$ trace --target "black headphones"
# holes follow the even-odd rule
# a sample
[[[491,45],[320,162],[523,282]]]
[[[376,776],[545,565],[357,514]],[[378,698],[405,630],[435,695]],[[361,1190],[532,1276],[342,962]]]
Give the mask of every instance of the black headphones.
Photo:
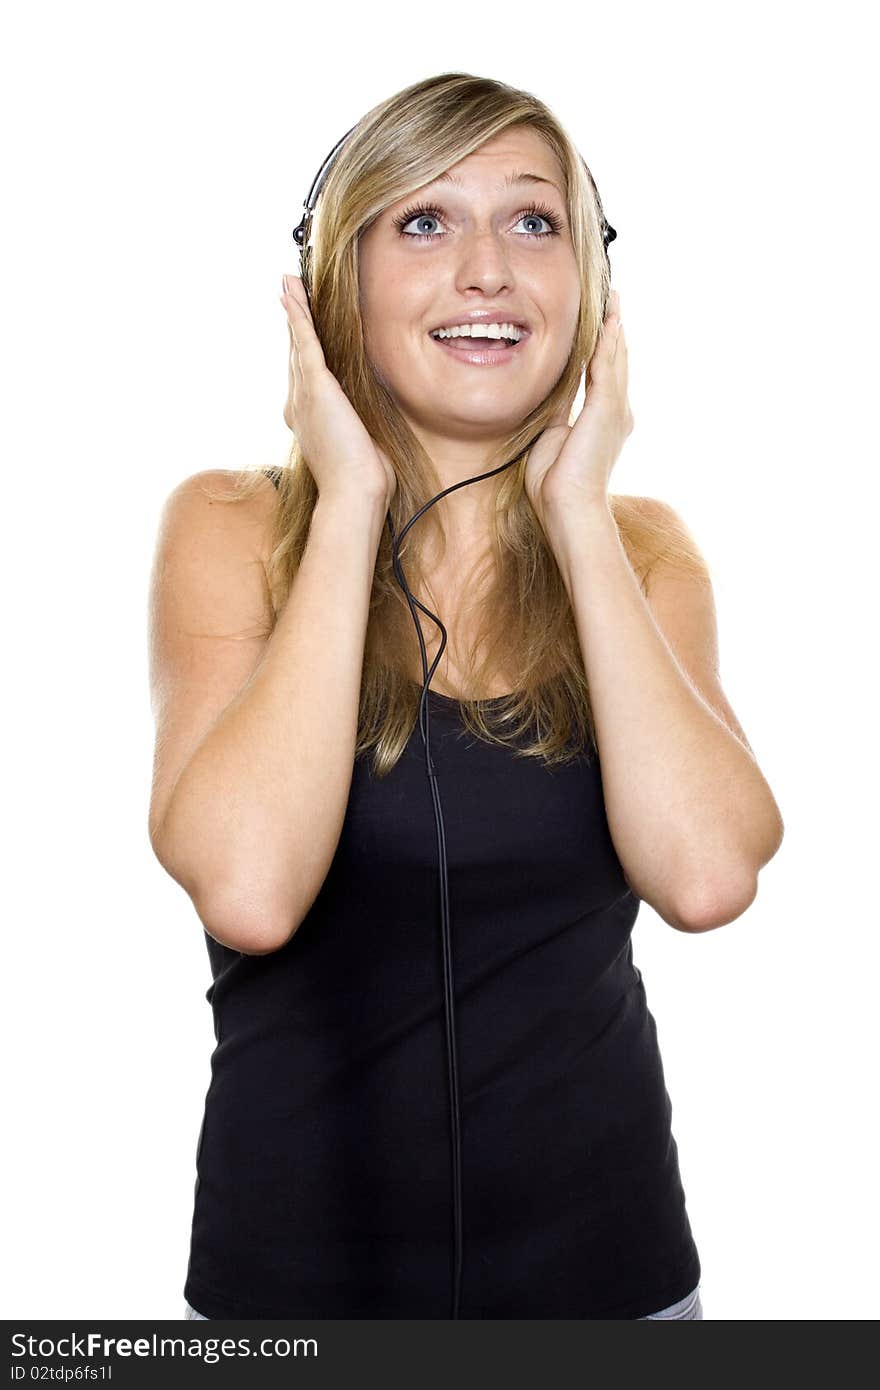
[[[535,441],[531,440],[515,458],[497,468],[446,488],[422,507],[404,526],[399,535],[395,535],[390,509],[386,518],[391,538],[393,571],[407,599],[420,645],[424,680],[419,711],[419,726],[425,750],[426,768],[435,814],[438,840],[445,1010],[449,1081],[451,1145],[453,1188],[453,1286],[451,1319],[459,1318],[462,1266],[462,1223],[460,1125],[454,1017],[454,995],[445,835],[436,771],[430,752],[429,708],[427,698],[430,681],[446,647],[447,634],[443,623],[411,594],[400,563],[399,548],[407,532],[425,511],[454,490],[495,475],[516,463]],[[324,181],[338,151],[356,127],[352,127],[335,145],[317,173],[304,204],[303,216],[291,235],[300,252],[301,270],[308,251],[307,242],[312,214]],[[442,641],[435,661],[429,673],[423,633],[415,611],[416,606],[437,625],[442,633]],[[605,218],[597,188],[586,163],[582,160],[595,196],[602,230],[605,255],[610,267],[607,247],[618,235]],[[303,276],[303,284],[310,304],[308,284]]]

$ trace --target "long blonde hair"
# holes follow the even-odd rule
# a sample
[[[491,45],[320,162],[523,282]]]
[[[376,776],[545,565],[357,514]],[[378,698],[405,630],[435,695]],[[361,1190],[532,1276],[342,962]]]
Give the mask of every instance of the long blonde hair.
[[[315,213],[312,245],[303,254],[303,275],[310,284],[312,318],[328,364],[370,434],[393,462],[398,480],[390,511],[395,534],[444,484],[366,355],[359,300],[358,245],[360,234],[390,205],[416,191],[504,130],[524,126],[538,131],[555,153],[565,174],[569,222],[580,278],[580,312],[569,360],[553,391],[501,443],[481,471],[487,472],[523,452],[520,462],[498,476],[489,553],[475,565],[464,591],[479,596],[481,624],[473,650],[464,653],[465,691],[489,690],[498,671],[517,671],[517,688],[511,700],[487,708],[466,697],[460,707],[466,726],[475,736],[512,747],[517,756],[541,757],[550,765],[597,748],[587,680],[571,605],[556,560],[522,485],[530,445],[575,393],[598,340],[609,283],[599,207],[590,172],[559,122],[536,96],[494,80],[463,73],[443,73],[405,88],[364,115],[339,151],[323,185]],[[411,610],[393,572],[391,538],[386,525],[378,548],[365,642],[356,755],[373,748],[372,771],[381,778],[394,767],[416,725],[421,691],[408,674],[422,665]],[[318,488],[295,440],[281,478],[267,573],[275,618],[289,595],[306,543]],[[608,498],[618,530],[643,591],[649,566],[662,553],[693,569],[699,563],[663,523],[639,510],[637,499]],[[408,533],[399,553],[412,594],[431,593],[422,564],[431,538],[443,553],[446,538],[435,506]],[[253,495],[262,473],[250,468],[236,474],[232,502]]]

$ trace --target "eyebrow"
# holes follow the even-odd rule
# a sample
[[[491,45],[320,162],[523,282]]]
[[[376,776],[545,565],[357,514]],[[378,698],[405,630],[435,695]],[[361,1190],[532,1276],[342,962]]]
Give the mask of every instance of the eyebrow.
[[[529,172],[514,171],[506,176],[504,180],[504,186],[508,187],[517,183],[544,183],[554,188],[562,195],[562,191],[558,185],[550,180]],[[462,181],[452,173],[447,172],[440,175],[435,181],[450,183],[458,187],[463,187]]]

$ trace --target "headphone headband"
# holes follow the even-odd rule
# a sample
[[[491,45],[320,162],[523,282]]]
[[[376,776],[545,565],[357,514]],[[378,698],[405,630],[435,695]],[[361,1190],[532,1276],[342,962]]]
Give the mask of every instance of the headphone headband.
[[[324,161],[313,181],[304,205],[304,213],[300,222],[293,232],[293,238],[299,247],[304,246],[308,222],[321,190],[324,181],[338,150],[356,127],[352,127],[335,145]]]

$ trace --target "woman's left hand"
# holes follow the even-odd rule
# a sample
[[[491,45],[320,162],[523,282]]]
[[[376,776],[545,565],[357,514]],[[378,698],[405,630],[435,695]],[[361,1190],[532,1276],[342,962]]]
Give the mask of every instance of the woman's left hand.
[[[585,501],[608,503],[608,485],[611,472],[634,423],[627,396],[628,376],[627,351],[620,318],[619,296],[612,290],[604,324],[588,368],[584,405],[573,427],[562,421],[549,425],[531,449],[524,480],[527,495],[545,530],[561,515],[573,509],[581,510]]]

